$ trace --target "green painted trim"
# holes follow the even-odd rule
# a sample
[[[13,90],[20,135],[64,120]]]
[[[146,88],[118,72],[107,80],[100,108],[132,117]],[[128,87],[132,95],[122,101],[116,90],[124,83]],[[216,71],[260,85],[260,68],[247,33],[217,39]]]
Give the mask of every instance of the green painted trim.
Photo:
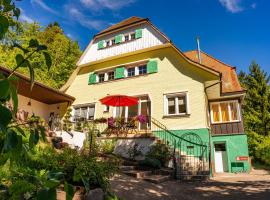
[[[103,41],[99,41],[98,44],[98,49],[100,49],[104,48],[105,40],[101,40]]]
[[[91,73],[89,74],[88,85],[93,84],[97,83],[96,82],[96,74],[95,73]]]
[[[124,77],[124,75],[125,67],[119,67],[115,69],[115,79],[119,79]]]
[[[115,36],[115,43],[118,44],[122,42],[123,34],[122,34]]]
[[[156,60],[150,60],[147,64],[147,73],[154,73],[158,72],[158,64]]]
[[[137,39],[142,38],[142,29],[139,29],[135,30],[135,38]]]

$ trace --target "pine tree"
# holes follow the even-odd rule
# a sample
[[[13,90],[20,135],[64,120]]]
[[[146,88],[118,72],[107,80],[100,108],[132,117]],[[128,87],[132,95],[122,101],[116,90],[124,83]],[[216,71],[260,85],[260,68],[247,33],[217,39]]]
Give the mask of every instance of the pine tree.
[[[257,63],[253,61],[249,68],[249,73],[247,74],[241,71],[239,74],[239,79],[242,85],[247,91],[245,99],[245,102],[243,106],[243,112],[245,128],[248,131],[253,131],[259,134],[265,136],[270,135],[270,85],[269,87],[270,78],[268,74],[263,70],[260,67]]]

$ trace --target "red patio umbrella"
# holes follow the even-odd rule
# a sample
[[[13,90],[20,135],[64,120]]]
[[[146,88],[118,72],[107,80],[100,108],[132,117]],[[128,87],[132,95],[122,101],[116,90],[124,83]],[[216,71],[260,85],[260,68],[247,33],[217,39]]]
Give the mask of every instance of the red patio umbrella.
[[[99,100],[102,104],[109,106],[119,107],[124,106],[130,106],[138,104],[138,98],[124,95],[110,95],[112,96],[107,96]]]

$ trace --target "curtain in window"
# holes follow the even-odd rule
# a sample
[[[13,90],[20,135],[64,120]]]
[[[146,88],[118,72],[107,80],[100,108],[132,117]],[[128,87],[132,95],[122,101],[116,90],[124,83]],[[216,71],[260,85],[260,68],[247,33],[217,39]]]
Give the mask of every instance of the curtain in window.
[[[213,118],[213,122],[220,122],[219,109],[219,105],[217,104],[212,104],[212,108]]]
[[[229,116],[228,103],[220,103],[221,113],[222,117],[222,121],[225,122],[226,122],[230,121]]]
[[[232,102],[230,103],[231,115],[231,120],[238,120],[237,107],[237,103],[236,102]]]
[[[180,96],[182,97],[178,97],[178,103],[179,113],[186,113],[186,107],[185,96]]]
[[[87,107],[82,107],[81,110],[80,116],[81,118],[85,118],[86,120],[87,116]]]
[[[168,98],[168,114],[175,114],[176,113],[175,106],[175,98]]]
[[[89,107],[88,119],[93,119],[94,117],[95,107]]]

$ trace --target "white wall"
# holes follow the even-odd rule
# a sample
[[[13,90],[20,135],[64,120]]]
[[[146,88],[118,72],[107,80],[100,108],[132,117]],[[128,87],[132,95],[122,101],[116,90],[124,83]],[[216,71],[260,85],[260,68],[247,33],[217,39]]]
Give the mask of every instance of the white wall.
[[[150,26],[145,24],[144,24],[134,27],[115,33],[96,39],[87,51],[84,57],[79,64],[80,65],[90,62],[122,54],[138,50],[155,46],[160,45],[165,43],[165,39],[156,31]],[[117,35],[129,33],[136,30],[141,28],[142,30],[142,38],[120,44],[110,47],[103,49],[98,50],[98,42],[102,40],[107,40]]]

